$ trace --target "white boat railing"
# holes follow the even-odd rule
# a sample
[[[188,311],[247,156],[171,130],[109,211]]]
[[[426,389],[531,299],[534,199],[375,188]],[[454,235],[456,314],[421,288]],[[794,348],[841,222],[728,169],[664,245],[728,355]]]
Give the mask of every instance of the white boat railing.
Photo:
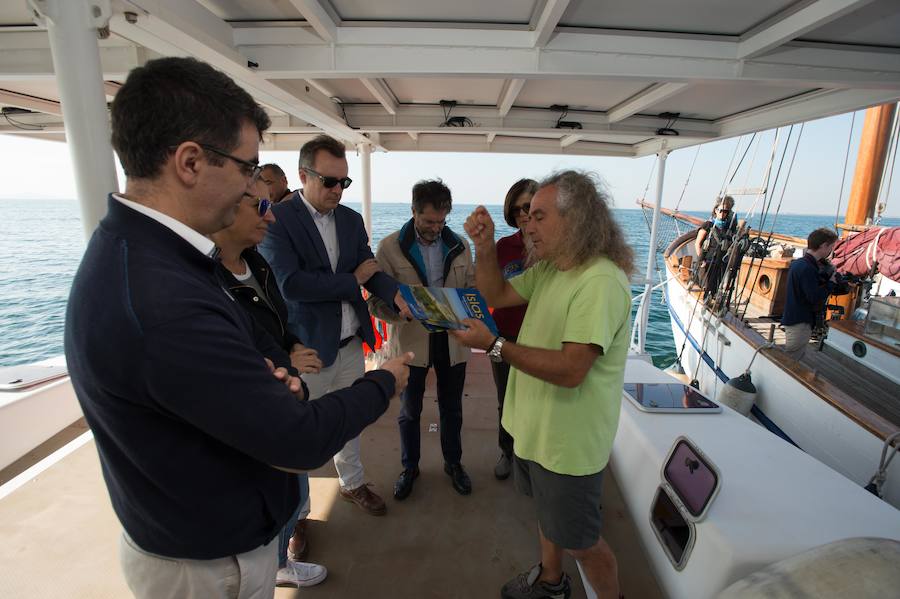
[[[640,342],[642,335],[640,335],[641,331],[642,319],[637,316],[634,320],[630,337],[630,348],[632,352],[643,353],[644,348]],[[672,275],[661,282],[651,287],[632,297],[632,305],[638,301],[640,302],[636,313],[638,315],[642,314],[643,306],[645,299],[654,291],[664,286],[676,276]]]

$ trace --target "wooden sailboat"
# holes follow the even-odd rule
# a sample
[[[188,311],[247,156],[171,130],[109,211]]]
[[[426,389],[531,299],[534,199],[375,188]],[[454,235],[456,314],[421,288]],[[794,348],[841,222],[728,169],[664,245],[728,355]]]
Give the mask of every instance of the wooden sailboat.
[[[721,395],[728,382],[748,372],[757,391],[750,416],[767,428],[862,486],[867,486],[890,503],[900,507],[900,463],[883,464],[882,449],[890,456],[891,443],[900,444],[900,346],[888,335],[873,333],[864,320],[850,318],[863,300],[864,285],[855,286],[850,294],[838,299],[827,323],[827,336],[798,363],[779,350],[784,338],[778,324],[784,307],[788,269],[793,258],[802,254],[806,239],[765,232],[750,232],[749,237],[760,236],[779,249],[758,257],[743,256],[729,291],[722,289],[715,305],[705,305],[690,280],[690,266],[697,261],[693,241],[697,231],[689,231],[671,243],[664,255],[667,272],[666,296],[680,362],[689,377],[709,396]],[[845,238],[872,226],[896,108],[890,103],[867,110],[851,196],[842,230]],[[886,295],[900,283],[878,274],[871,293]],[[666,211],[671,216],[699,227],[703,219]],[[876,297],[870,301],[889,306]]]

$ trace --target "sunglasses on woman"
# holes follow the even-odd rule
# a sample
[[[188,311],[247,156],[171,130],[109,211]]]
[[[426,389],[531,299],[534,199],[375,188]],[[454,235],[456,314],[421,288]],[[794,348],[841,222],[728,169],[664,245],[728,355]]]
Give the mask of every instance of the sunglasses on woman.
[[[517,217],[520,213],[525,216],[529,215],[530,207],[530,203],[523,203],[522,205],[514,206],[511,210],[513,217]]]
[[[258,202],[256,205],[257,212],[259,217],[263,217],[268,211],[272,207],[272,202],[268,199],[258,198]]]
[[[303,170],[317,177],[325,188],[330,189],[337,185],[340,185],[342,189],[347,189],[353,181],[348,177],[339,178],[330,176],[324,176],[310,168],[304,166]]]

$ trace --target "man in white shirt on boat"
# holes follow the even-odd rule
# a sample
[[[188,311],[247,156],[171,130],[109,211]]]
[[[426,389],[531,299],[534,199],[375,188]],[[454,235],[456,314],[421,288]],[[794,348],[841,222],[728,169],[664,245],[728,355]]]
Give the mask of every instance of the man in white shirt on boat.
[[[486,350],[491,360],[508,362],[512,367],[504,404],[503,425],[514,438],[516,488],[534,499],[539,525],[541,562],[508,582],[500,593],[504,599],[562,599],[570,597],[569,577],[562,569],[562,557],[566,553],[578,560],[598,598],[618,599],[618,583],[616,557],[601,535],[600,495],[602,479],[617,428],[626,357],[629,345],[631,300],[628,276],[633,268],[633,254],[611,212],[607,193],[592,175],[568,170],[545,178],[532,200],[525,233],[531,239],[538,262],[522,274],[505,281],[497,263],[493,221],[484,207],[477,208],[464,225],[476,248],[476,283],[490,305],[499,308],[529,303],[517,342],[493,336],[481,321],[467,319],[468,330],[452,334],[465,345]]]
[[[375,337],[368,309],[359,289],[363,286],[402,316],[410,316],[394,279],[381,272],[372,252],[361,214],[340,204],[343,191],[352,184],[344,144],[326,135],[320,135],[301,146],[298,171],[303,188],[272,207],[274,218],[258,250],[270,264],[288,308],[288,328],[306,346],[316,350],[324,365],[320,372],[303,376],[313,401],[334,390],[347,387],[366,373],[362,342],[374,347]],[[380,516],[386,513],[385,501],[368,486],[360,453],[360,440],[356,438],[347,443],[333,458],[340,485],[339,495],[371,515]]]

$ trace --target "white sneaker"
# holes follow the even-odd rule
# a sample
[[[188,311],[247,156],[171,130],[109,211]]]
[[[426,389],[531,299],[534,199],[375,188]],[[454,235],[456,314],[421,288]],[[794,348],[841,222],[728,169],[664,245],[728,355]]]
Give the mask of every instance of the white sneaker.
[[[312,586],[319,584],[327,577],[327,569],[323,566],[318,564],[288,560],[285,567],[278,570],[276,577],[276,586],[293,586],[297,587]]]

